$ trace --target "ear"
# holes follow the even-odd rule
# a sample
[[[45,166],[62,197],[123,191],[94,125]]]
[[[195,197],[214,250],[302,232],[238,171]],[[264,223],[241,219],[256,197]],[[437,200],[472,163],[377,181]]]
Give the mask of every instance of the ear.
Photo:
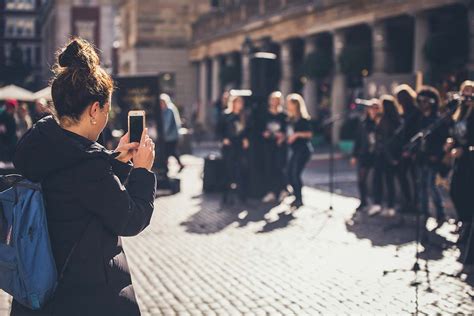
[[[98,101],[96,101],[91,104],[89,108],[89,116],[95,118],[100,110],[100,105]]]

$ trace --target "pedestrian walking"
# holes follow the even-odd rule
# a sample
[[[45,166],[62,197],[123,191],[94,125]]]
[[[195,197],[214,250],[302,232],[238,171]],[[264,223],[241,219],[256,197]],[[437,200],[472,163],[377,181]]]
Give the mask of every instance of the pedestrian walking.
[[[179,139],[179,131],[181,127],[181,120],[179,112],[177,108],[172,101],[168,94],[160,94],[160,104],[162,112],[163,121],[164,145],[165,146],[164,150],[166,157],[165,161],[168,162],[169,157],[174,157],[180,166],[179,173],[184,169],[184,165],[183,165],[177,152],[177,148]]]
[[[95,316],[113,315],[120,316],[140,315],[125,254],[122,245],[121,236],[135,236],[148,226],[152,215],[155,192],[155,176],[150,170],[154,160],[154,144],[144,130],[140,143],[128,143],[128,132],[121,140],[114,153],[95,143],[108,121],[112,91],[114,86],[112,79],[99,64],[99,58],[94,47],[83,39],[73,39],[59,55],[52,86],[52,96],[57,117],[48,116],[39,121],[19,142],[14,159],[15,168],[29,180],[41,183],[46,207],[47,221],[52,249],[58,272],[62,271],[54,296],[41,311],[32,311],[13,300],[11,315],[16,316],[42,315]]]
[[[286,98],[287,111],[289,120],[287,130],[287,142],[290,147],[290,156],[288,166],[288,176],[289,184],[291,185],[295,199],[292,203],[291,206],[296,209],[303,206],[302,191],[303,184],[302,177],[302,173],[311,156],[313,149],[311,144],[311,140],[313,136],[312,128],[309,115],[306,106],[305,102],[302,96],[298,94],[291,94]]]

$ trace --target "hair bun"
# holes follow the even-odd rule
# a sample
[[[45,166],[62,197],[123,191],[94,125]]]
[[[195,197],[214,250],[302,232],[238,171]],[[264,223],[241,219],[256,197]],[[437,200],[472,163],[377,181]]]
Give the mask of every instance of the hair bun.
[[[96,52],[92,45],[85,41],[81,39],[77,38],[78,39],[73,39],[59,55],[58,58],[58,64],[62,67],[75,68],[92,69],[99,64],[99,59]]]

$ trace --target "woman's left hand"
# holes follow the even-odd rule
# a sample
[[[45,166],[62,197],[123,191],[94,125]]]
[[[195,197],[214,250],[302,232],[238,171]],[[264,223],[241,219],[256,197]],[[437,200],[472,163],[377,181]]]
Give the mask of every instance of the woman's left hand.
[[[121,153],[115,158],[118,160],[125,163],[129,162],[131,159],[135,150],[139,149],[139,143],[135,142],[133,143],[129,143],[129,133],[127,132],[120,140],[118,145],[115,151]]]

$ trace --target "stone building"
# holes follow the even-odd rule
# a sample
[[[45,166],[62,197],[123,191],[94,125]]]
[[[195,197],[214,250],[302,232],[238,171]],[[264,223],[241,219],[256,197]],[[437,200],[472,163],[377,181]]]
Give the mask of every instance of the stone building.
[[[49,0],[51,3],[44,11],[42,15],[41,31],[43,40],[42,51],[43,58],[42,63],[49,66],[44,68],[43,73],[43,77],[46,81],[51,75],[49,67],[54,64],[56,51],[63,46],[71,36],[79,36],[88,40],[94,44],[100,51],[103,66],[112,73],[114,57],[114,42],[117,36],[116,31],[115,22],[117,14],[117,1],[113,0]]]
[[[27,79],[27,83],[31,88],[35,88],[40,79],[42,69],[41,40],[40,22],[39,18],[41,9],[47,2],[47,0],[0,0],[0,66],[7,65],[11,63],[15,53],[21,52],[22,61],[25,66],[32,70],[30,78]]]
[[[333,66],[330,74],[326,79],[332,116],[344,113],[349,103],[349,85],[346,65],[342,62],[348,46],[360,47],[364,42],[369,49],[366,53],[371,56],[369,65],[361,72],[365,83],[372,81],[368,95],[380,94],[385,91],[390,92],[390,87],[378,87],[376,82],[382,82],[388,78],[392,82],[407,81],[414,84],[418,73],[418,80],[431,71],[425,56],[425,45],[431,33],[441,26],[446,28],[451,21],[460,21],[467,27],[460,27],[455,33],[467,32],[465,38],[452,44],[466,45],[469,50],[463,67],[469,70],[471,77],[474,70],[474,6],[472,1],[458,0],[428,0],[424,1],[398,0],[369,1],[363,0],[239,0],[214,1],[219,8],[200,17],[193,27],[193,42],[190,52],[190,59],[196,65],[198,97],[205,106],[200,107],[199,118],[201,122],[208,122],[211,103],[217,99],[222,91],[222,68],[231,65],[239,65],[240,71],[234,87],[251,88],[253,74],[250,65],[257,52],[271,52],[276,54],[280,71],[278,88],[285,94],[295,91],[303,93],[312,116],[317,116],[321,102],[316,99],[320,96],[316,79],[309,77],[297,77],[301,72],[306,57],[324,49],[332,56]],[[333,127],[333,137],[339,140],[340,122]],[[367,56],[352,52],[362,60]],[[451,20],[444,16],[451,15]]]
[[[195,78],[195,72],[189,60],[188,51],[192,34],[191,25],[200,15],[209,10],[209,0],[123,0],[120,4],[120,26],[121,34],[119,54],[119,75],[134,75],[155,74],[160,75],[161,89],[171,95],[178,106],[185,106],[188,110],[196,99]],[[186,116],[190,111],[184,111]]]

